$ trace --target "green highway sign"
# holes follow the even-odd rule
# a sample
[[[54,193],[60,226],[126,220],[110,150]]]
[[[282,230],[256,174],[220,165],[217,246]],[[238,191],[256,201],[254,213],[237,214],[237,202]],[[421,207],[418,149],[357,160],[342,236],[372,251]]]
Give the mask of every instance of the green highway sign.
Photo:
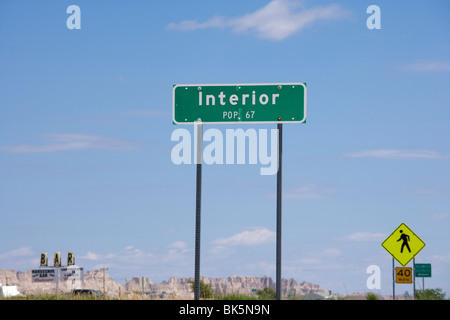
[[[241,123],[245,122],[258,123],[302,123],[306,121],[306,83],[267,83],[263,84],[201,84],[173,85],[173,123],[178,124],[191,124],[196,122],[209,123]]]
[[[431,264],[416,264],[414,265],[415,273],[415,277],[431,277]]]

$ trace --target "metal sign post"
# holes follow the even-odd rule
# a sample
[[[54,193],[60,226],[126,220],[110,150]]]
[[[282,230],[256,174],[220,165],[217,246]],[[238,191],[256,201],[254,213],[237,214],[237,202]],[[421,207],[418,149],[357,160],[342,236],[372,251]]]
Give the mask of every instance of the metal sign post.
[[[282,128],[283,124],[281,123],[277,124],[278,130],[278,161],[277,184],[277,201],[276,208],[277,206],[276,223],[276,299],[281,301],[281,252],[282,248],[281,244],[282,240],[281,235],[282,222],[281,224],[282,212]]]
[[[196,164],[197,168],[196,175],[196,219],[195,226],[196,224],[195,239],[195,272],[194,295],[194,299],[199,301],[200,297],[200,244],[201,222],[201,200],[202,168],[202,124],[198,122],[195,126],[194,130],[196,130],[197,139],[196,144],[197,148],[196,153]]]
[[[393,257],[392,260],[392,264],[393,274],[392,272],[393,276],[393,300],[395,300],[395,261]]]
[[[413,299],[417,298],[416,297],[416,280],[415,271],[416,269],[415,258],[413,258]]]

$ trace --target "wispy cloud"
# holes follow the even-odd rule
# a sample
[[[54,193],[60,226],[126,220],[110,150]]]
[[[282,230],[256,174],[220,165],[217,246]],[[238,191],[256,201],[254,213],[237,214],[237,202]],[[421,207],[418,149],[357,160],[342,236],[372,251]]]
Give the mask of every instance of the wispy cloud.
[[[34,252],[31,247],[27,246],[23,246],[9,251],[8,252],[0,253],[0,265],[2,269],[18,269],[23,270],[23,268],[39,265],[39,254]]]
[[[33,251],[32,251],[31,247],[25,246],[26,247],[21,247],[2,254],[0,254],[0,261],[4,259],[14,259],[20,257],[28,257],[33,255]]]
[[[437,255],[438,254],[432,255],[431,259],[437,263],[446,263],[446,264],[450,263],[450,253],[443,254]]]
[[[406,71],[428,72],[437,71],[443,72],[446,71],[450,71],[450,62],[442,61],[432,61],[428,62],[424,62],[414,63],[404,65],[402,69]]]
[[[433,213],[435,214],[431,214],[430,217],[432,220],[439,221],[445,221],[449,219],[450,219],[450,214],[446,213]]]
[[[178,264],[183,264],[188,261],[190,250],[189,246],[184,241],[176,241],[163,248],[154,248],[150,251],[145,251],[134,246],[130,245],[119,251],[105,254],[101,254],[92,252],[88,252],[80,257],[86,264],[90,264],[94,263],[93,267],[97,268],[103,266],[110,266],[119,269],[125,269],[132,265],[132,268],[147,268],[149,265],[154,266],[159,264],[168,268]]]
[[[348,11],[335,4],[305,9],[301,1],[289,0],[272,0],[267,5],[256,11],[236,18],[227,18],[216,15],[204,22],[199,22],[196,20],[185,20],[178,23],[170,23],[167,28],[186,31],[209,28],[230,28],[237,33],[253,33],[261,38],[273,40],[282,40],[321,20],[343,19],[349,15]]]
[[[387,234],[382,233],[362,232],[356,232],[342,237],[341,240],[353,241],[360,242],[365,242],[380,241],[384,240],[387,236]]]
[[[267,243],[271,243],[275,241],[275,233],[265,228],[255,228],[252,230],[247,230],[229,237],[227,238],[221,238],[213,241],[213,245],[220,246],[254,246],[263,244]]]
[[[0,146],[0,151],[7,153],[48,153],[75,150],[110,150],[123,151],[136,149],[136,146],[127,141],[120,139],[96,135],[90,135],[75,133],[52,133],[42,135],[48,143],[44,144],[36,145],[25,144],[21,145]]]
[[[102,257],[100,255],[89,251],[85,255],[81,256],[81,258],[86,260],[93,261],[97,261],[101,259]]]
[[[396,159],[442,159],[449,158],[449,156],[440,155],[437,151],[421,150],[408,150],[386,149],[379,149],[377,150],[369,150],[345,154],[344,156],[349,157],[371,157],[375,158]]]
[[[337,257],[342,255],[342,254],[341,250],[334,248],[330,248],[323,250],[322,254],[324,257],[331,258]]]

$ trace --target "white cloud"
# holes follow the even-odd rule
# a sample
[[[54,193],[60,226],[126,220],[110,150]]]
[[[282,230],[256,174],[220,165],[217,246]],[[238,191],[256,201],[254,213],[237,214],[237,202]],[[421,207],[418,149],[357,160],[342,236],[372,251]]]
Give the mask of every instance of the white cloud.
[[[25,268],[29,268],[39,266],[40,260],[39,258],[40,254],[33,252],[32,248],[28,246],[24,246],[0,254],[0,263],[1,269],[9,269],[22,270]]]
[[[275,241],[275,232],[269,230],[265,228],[256,228],[252,230],[247,230],[227,238],[221,238],[214,241],[213,240],[213,244],[217,246],[254,246],[263,244],[267,243],[271,243]]]
[[[41,145],[24,145],[4,146],[0,146],[0,151],[8,153],[47,153],[74,150],[90,150],[94,149],[99,150],[113,150],[122,151],[135,149],[135,146],[126,141],[119,139],[95,135],[90,135],[74,133],[54,133],[42,135],[51,143]]]
[[[86,255],[80,257],[83,259],[89,260],[92,261],[97,261],[101,259],[101,256],[92,252],[87,252]]]
[[[442,159],[449,158],[448,156],[444,156],[439,154],[438,152],[426,150],[408,150],[386,149],[380,149],[376,150],[369,150],[345,154],[345,156],[350,157],[369,157],[391,159]]]
[[[316,258],[300,258],[295,261],[296,267],[297,268],[298,268],[298,264],[307,264],[305,265],[314,264],[320,264],[324,262],[320,259]]]
[[[124,251],[120,252],[119,252],[118,256],[122,258],[123,260],[127,260],[131,258],[134,259],[145,258],[147,255],[148,254],[139,249],[134,247],[135,246],[127,246]],[[110,254],[111,258],[114,258],[118,255],[112,254]]]
[[[182,241],[175,241],[168,245],[168,250],[164,257],[165,261],[174,260],[183,260],[186,256],[187,253],[191,252],[191,250],[189,246],[186,242]]]
[[[194,20],[187,20],[176,23],[170,23],[167,28],[187,31],[208,28],[222,28],[227,27],[238,33],[254,33],[261,38],[273,40],[282,40],[300,31],[318,21],[323,20],[340,19],[348,16],[348,12],[339,6],[334,4],[330,5],[304,9],[301,2],[293,0],[272,0],[264,7],[254,12],[235,18],[226,18],[219,16],[215,16],[206,21],[201,23]]]
[[[345,240],[360,242],[365,242],[380,241],[384,240],[387,236],[386,234],[382,233],[361,232],[355,232],[357,233],[350,234],[343,237],[342,239]]]
[[[450,253],[446,253],[448,254],[436,255],[432,255],[432,257],[433,261],[437,262],[450,263]]]
[[[182,241],[176,241],[172,243],[168,246],[168,247],[172,249],[183,250],[181,251],[186,251],[188,247],[188,244],[186,242]]]
[[[224,18],[218,16],[214,16],[205,22],[201,23],[200,23],[195,20],[185,20],[178,23],[171,23],[167,26],[169,29],[173,29],[186,31],[190,31],[200,29],[215,27],[224,27],[229,25],[229,21],[228,23]]]
[[[31,249],[30,247],[20,247],[20,248],[13,250],[10,251],[3,254],[0,254],[0,260],[4,259],[8,259],[22,257],[28,257],[33,255],[34,254]]]
[[[431,214],[430,217],[432,220],[439,221],[444,221],[450,218],[450,214],[446,213],[434,213],[436,214]]]
[[[323,256],[326,257],[336,257],[341,256],[342,253],[341,250],[333,248],[331,248],[323,250]]]
[[[80,255],[77,262],[87,270],[97,269],[105,267],[109,268],[110,272],[117,274],[119,273],[123,276],[134,276],[158,270],[158,274],[152,274],[156,277],[163,277],[159,280],[167,279],[181,270],[191,267],[191,259],[192,255],[188,245],[182,241],[175,241],[164,247],[154,247],[148,250],[144,250],[131,245],[115,252],[103,253],[88,252],[84,255]],[[130,272],[135,274],[128,274]]]
[[[407,71],[420,71],[418,72],[425,71],[423,72],[430,71],[450,71],[450,62],[441,62],[437,61],[439,62],[428,62],[412,63],[404,66],[403,69]]]

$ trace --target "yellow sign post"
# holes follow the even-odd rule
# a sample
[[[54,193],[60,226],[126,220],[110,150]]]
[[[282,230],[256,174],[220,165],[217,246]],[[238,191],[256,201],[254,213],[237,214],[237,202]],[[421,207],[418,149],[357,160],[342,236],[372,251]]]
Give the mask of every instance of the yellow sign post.
[[[403,223],[382,243],[383,248],[385,248],[402,266],[406,266],[425,246],[425,243],[409,228]]]

